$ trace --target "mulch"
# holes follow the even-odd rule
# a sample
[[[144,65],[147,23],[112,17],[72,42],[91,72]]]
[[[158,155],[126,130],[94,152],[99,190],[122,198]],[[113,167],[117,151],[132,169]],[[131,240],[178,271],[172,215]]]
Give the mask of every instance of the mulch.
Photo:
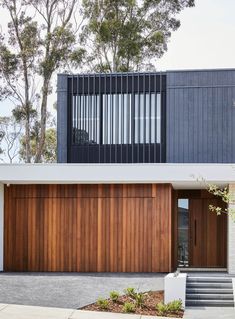
[[[145,293],[144,292],[145,297],[144,301],[144,305],[141,307],[136,307],[134,314],[147,315],[156,316],[160,316],[156,309],[156,304],[160,303],[158,302],[163,302],[164,298],[164,292],[162,291],[150,291]],[[81,310],[98,311],[110,312],[119,313],[123,313],[123,306],[125,302],[135,303],[134,302],[134,300],[130,297],[126,295],[122,295],[118,298],[118,302],[114,302],[110,299],[106,299],[108,300],[108,308],[106,309],[102,309],[95,303],[86,306],[82,308],[80,308]],[[171,317],[182,318],[184,313],[184,311],[183,310],[172,313],[173,312],[164,314],[164,316]]]

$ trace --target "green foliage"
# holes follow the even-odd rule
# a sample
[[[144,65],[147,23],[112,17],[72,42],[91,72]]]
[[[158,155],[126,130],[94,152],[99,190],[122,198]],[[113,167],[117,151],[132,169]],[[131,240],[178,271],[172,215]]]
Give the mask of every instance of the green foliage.
[[[136,304],[137,307],[143,307],[145,298],[145,295],[142,293],[135,293],[134,297]]]
[[[26,120],[28,116],[30,117],[32,121],[36,119],[37,119],[38,114],[36,109],[34,109],[32,105],[29,105],[26,110],[26,108],[27,107],[23,106],[18,105],[13,109],[12,114],[14,118],[17,123],[20,123]]]
[[[135,312],[135,304],[129,302],[125,302],[123,306],[123,312],[127,313],[131,313]]]
[[[124,293],[130,297],[134,298],[136,293],[135,288],[131,287],[129,287],[125,289],[124,292]]]
[[[0,130],[0,143],[1,143],[5,135],[5,133],[1,128]],[[4,153],[4,151],[0,146],[0,155]]]
[[[108,300],[107,300],[103,298],[99,298],[97,301],[97,304],[101,309],[106,310],[108,309]]]
[[[208,184],[207,187],[208,191],[212,194],[216,196],[222,197],[221,198],[224,202],[228,204],[230,200],[230,195],[228,191],[228,187],[220,188],[216,185],[212,184]]]
[[[222,214],[225,214],[231,217],[235,223],[235,209],[230,206],[229,203],[231,202],[232,198],[232,197],[229,191],[226,187],[222,189],[216,188],[213,184],[213,187],[209,189],[208,190],[208,191],[216,196],[220,197],[225,204],[226,202],[226,205],[222,205],[223,207],[210,204],[209,206],[209,210],[214,213],[218,216]]]
[[[50,128],[46,130],[45,144],[44,142],[44,144],[42,156],[42,161],[50,163],[51,162],[56,162],[57,152],[56,128]],[[37,122],[32,131],[31,130],[30,142],[32,158],[36,156],[38,137],[38,124]],[[26,160],[25,145],[25,137],[23,137],[20,142],[21,142],[21,145],[19,153],[20,155],[20,159],[24,161]]]
[[[9,78],[12,74],[13,76],[15,71],[16,72],[18,65],[18,57],[12,52],[2,43],[1,42],[0,49],[0,55],[2,71],[0,72],[8,74]]]
[[[72,53],[72,47],[75,42],[75,36],[72,30],[71,25],[66,27],[60,26],[56,26],[52,32],[48,34],[44,40],[45,46],[50,42],[51,50],[50,55],[47,56],[41,61],[39,69],[40,74],[47,78],[51,76],[56,69],[57,69],[62,65],[66,64]]]
[[[156,305],[156,309],[161,317],[162,316],[163,316],[167,314],[168,310],[168,306],[162,302],[161,302]]]
[[[89,68],[96,71],[108,72],[117,71],[134,71],[144,69],[152,69],[154,61],[162,56],[167,49],[167,43],[171,35],[171,31],[179,29],[180,23],[175,16],[186,7],[190,7],[194,6],[194,0],[170,0],[166,1],[160,0],[145,0],[141,1],[131,0],[83,0],[82,13],[85,19],[83,30],[80,37],[81,43],[81,47],[86,50],[83,53],[83,63]],[[79,54],[78,63],[81,63],[81,57]]]
[[[182,301],[180,300],[175,300],[166,304],[165,304],[162,302],[161,302],[156,305],[156,309],[158,312],[160,316],[164,316],[169,313],[174,313],[179,311],[182,310]]]
[[[19,145],[22,134],[22,127],[20,124],[15,121],[14,117],[10,116],[11,117],[4,116],[6,117],[0,117],[0,143],[3,142],[2,149],[0,147],[0,154],[4,154],[4,157],[1,158],[2,161],[12,163],[18,160],[19,150]]]
[[[77,27],[74,19],[74,15],[78,2],[75,0],[50,0],[46,1],[38,0],[25,0],[21,1],[15,0],[0,0],[0,7],[3,13],[8,19],[7,24],[8,28],[5,34],[0,30],[0,77],[1,81],[0,92],[0,100],[9,99],[15,106],[13,110],[13,115],[18,123],[24,125],[24,137],[22,140],[25,150],[21,150],[21,158],[27,162],[41,162],[48,158],[50,162],[56,158],[53,150],[55,143],[55,136],[51,134],[51,131],[47,131],[49,126],[47,121],[48,105],[48,96],[52,93],[51,80],[54,72],[60,68],[67,67],[76,44],[76,37]],[[52,147],[45,145],[50,139],[52,143]],[[37,137],[34,136],[37,129]]]
[[[220,198],[223,202],[224,204],[220,206],[217,206],[210,204],[208,208],[212,213],[216,213],[217,217],[218,216],[222,214],[225,214],[232,218],[232,219],[235,223],[235,210],[232,205],[229,205],[234,201],[234,197],[232,193],[230,192],[228,187],[220,187],[214,184],[211,184],[206,181],[203,177],[195,177],[195,175],[192,175],[193,178],[202,185],[202,187],[206,188],[209,193],[215,196]]]
[[[130,297],[134,300],[137,307],[142,307],[144,304],[145,295],[142,293],[136,292],[135,288],[131,287],[129,287],[124,290],[124,291],[126,295]]]
[[[167,305],[169,313],[170,312],[176,312],[182,310],[182,301],[180,300],[175,300],[171,302],[170,301]]]
[[[120,295],[119,294],[117,291],[111,291],[110,294],[110,298],[113,302],[117,302],[118,299]]]
[[[232,196],[230,192],[229,191],[228,187],[221,188],[216,185],[212,184],[206,184],[208,192],[220,198],[225,204],[223,207],[210,204],[209,206],[209,210],[214,213],[218,216],[222,214],[226,214],[231,217],[234,221],[235,223],[235,209],[233,208],[229,205],[232,200]]]

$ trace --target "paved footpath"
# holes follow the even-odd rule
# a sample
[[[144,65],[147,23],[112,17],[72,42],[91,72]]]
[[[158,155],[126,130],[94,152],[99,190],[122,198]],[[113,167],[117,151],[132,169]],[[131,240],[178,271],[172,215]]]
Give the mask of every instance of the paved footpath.
[[[9,304],[0,304],[0,319],[168,319],[165,317],[157,317],[136,315],[126,314],[119,314],[103,312],[96,312],[76,310],[72,309],[60,308],[45,307],[29,306],[25,306]],[[235,319],[235,308],[208,308],[188,308],[185,312],[184,319]],[[171,319],[176,319],[174,318],[168,318]]]
[[[26,306],[7,304],[0,304],[0,319],[157,319],[166,319],[166,317],[157,317],[136,315],[126,314],[116,314],[112,313],[84,311],[71,309],[59,308],[40,307],[34,306]],[[174,319],[173,317],[169,319]]]
[[[184,317],[183,319],[235,319],[235,308],[226,307],[220,308],[222,307],[200,307],[196,308],[187,308],[185,312]]]

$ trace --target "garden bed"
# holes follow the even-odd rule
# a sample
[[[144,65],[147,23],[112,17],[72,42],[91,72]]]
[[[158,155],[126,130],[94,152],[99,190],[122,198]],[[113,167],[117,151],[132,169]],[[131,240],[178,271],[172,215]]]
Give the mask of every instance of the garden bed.
[[[112,300],[111,298],[107,299],[100,299],[95,303],[86,306],[80,309],[83,310],[96,311],[101,311],[119,313],[128,313],[144,315],[173,317],[182,318],[184,313],[183,309],[177,310],[170,310],[170,305],[167,309],[167,305],[163,305],[164,297],[164,291],[150,291],[142,294],[142,304],[138,306],[136,300],[135,295],[127,294],[118,296],[117,300]],[[125,308],[125,305],[130,306]],[[132,310],[130,305],[133,306]]]

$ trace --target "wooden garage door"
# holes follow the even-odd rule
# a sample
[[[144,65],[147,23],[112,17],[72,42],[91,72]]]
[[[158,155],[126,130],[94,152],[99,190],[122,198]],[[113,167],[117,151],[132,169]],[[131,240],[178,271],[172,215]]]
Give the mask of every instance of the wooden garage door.
[[[171,270],[171,185],[26,185],[12,185],[5,188],[4,270],[9,271],[50,271],[107,272],[165,272]]]

